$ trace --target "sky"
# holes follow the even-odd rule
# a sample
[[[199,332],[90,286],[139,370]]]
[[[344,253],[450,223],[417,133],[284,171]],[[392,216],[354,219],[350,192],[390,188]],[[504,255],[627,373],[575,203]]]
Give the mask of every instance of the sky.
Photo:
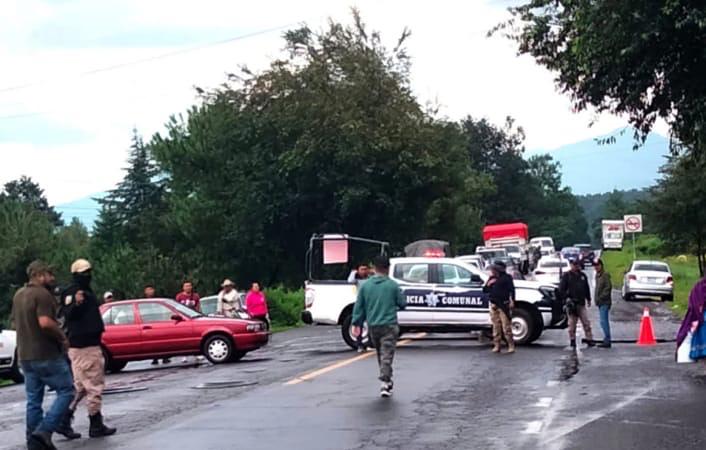
[[[0,152],[2,160],[1,184],[25,174],[41,184],[51,204],[61,204],[110,189],[123,177],[133,128],[146,138],[162,130],[171,115],[182,113],[197,101],[194,87],[214,87],[242,65],[261,71],[281,53],[283,32],[304,23],[315,30],[324,28],[328,19],[350,22],[350,7],[357,7],[369,27],[380,31],[384,40],[393,46],[405,26],[413,31],[407,47],[412,58],[412,86],[420,102],[439,105],[439,117],[457,119],[470,115],[502,124],[509,115],[527,132],[526,148],[549,150],[607,133],[626,125],[625,120],[610,115],[572,114],[569,99],[556,91],[552,74],[535,64],[530,57],[518,57],[513,43],[501,36],[485,37],[488,30],[508,17],[506,9],[513,0],[418,1],[390,0],[306,0],[292,1],[189,0],[3,0],[0,21]]]

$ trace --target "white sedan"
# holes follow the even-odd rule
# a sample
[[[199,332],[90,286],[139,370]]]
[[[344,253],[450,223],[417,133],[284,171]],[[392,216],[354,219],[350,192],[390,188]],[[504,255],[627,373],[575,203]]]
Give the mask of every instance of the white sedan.
[[[16,346],[16,335],[15,331],[0,329],[0,378],[7,378],[19,383],[23,383],[24,379],[17,357]]]
[[[622,294],[623,299],[627,301],[631,301],[637,296],[659,297],[664,301],[673,301],[673,277],[669,265],[663,262],[657,261],[634,261],[625,275],[623,283]]]
[[[558,286],[562,274],[570,270],[570,266],[568,260],[561,258],[544,257],[539,260],[538,265],[533,272],[534,279],[539,282],[546,283]]]

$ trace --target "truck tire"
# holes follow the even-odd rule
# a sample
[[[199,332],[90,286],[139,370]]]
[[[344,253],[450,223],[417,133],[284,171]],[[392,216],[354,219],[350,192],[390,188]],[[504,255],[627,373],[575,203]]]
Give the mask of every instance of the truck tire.
[[[356,338],[352,336],[352,313],[347,313],[344,317],[341,322],[341,331],[343,339],[348,346],[355,350],[359,347]],[[372,346],[368,333],[366,324],[363,330],[363,337],[362,342],[365,347],[371,348]]]
[[[537,324],[531,313],[523,308],[517,308],[513,311],[512,324],[512,330],[515,343],[519,345],[526,345],[538,339],[541,334],[541,329],[539,324]]]

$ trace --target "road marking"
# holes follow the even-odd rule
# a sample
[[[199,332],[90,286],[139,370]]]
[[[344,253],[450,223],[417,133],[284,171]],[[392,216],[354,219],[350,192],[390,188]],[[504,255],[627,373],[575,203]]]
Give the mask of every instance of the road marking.
[[[553,398],[549,397],[541,397],[537,403],[534,405],[538,407],[546,408],[550,406],[553,400]]]
[[[547,381],[546,385],[548,386],[546,387],[554,387],[558,385],[560,383],[556,380],[549,380],[551,381]]]
[[[524,432],[526,434],[539,434],[543,426],[543,422],[541,421],[532,421],[528,423],[526,428]]]
[[[296,377],[284,383],[287,386],[299,384],[304,381],[308,381],[332,371],[370,357],[374,355],[375,351],[370,351],[360,355],[346,359]],[[414,340],[423,338],[427,333],[423,332],[402,340],[397,343],[398,347],[406,345],[414,341]]]

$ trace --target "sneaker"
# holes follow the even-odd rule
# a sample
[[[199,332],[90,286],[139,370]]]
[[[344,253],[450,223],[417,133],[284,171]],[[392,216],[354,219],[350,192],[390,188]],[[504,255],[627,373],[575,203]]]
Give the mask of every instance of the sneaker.
[[[380,396],[384,398],[389,398],[392,394],[392,383],[389,383],[383,382],[380,389]]]
[[[596,343],[592,340],[588,340],[590,341],[586,341],[587,347],[587,348],[591,348],[596,346]]]
[[[156,359],[154,359],[151,363],[151,365],[158,365],[159,363],[160,362]]]
[[[188,362],[188,358],[187,357],[183,357],[181,362],[183,363],[187,363]]]
[[[361,346],[358,346],[357,351],[357,353],[364,353],[365,351],[365,347]]]
[[[171,359],[169,358],[164,358],[162,362],[164,363],[162,364],[167,364],[171,362]]]

